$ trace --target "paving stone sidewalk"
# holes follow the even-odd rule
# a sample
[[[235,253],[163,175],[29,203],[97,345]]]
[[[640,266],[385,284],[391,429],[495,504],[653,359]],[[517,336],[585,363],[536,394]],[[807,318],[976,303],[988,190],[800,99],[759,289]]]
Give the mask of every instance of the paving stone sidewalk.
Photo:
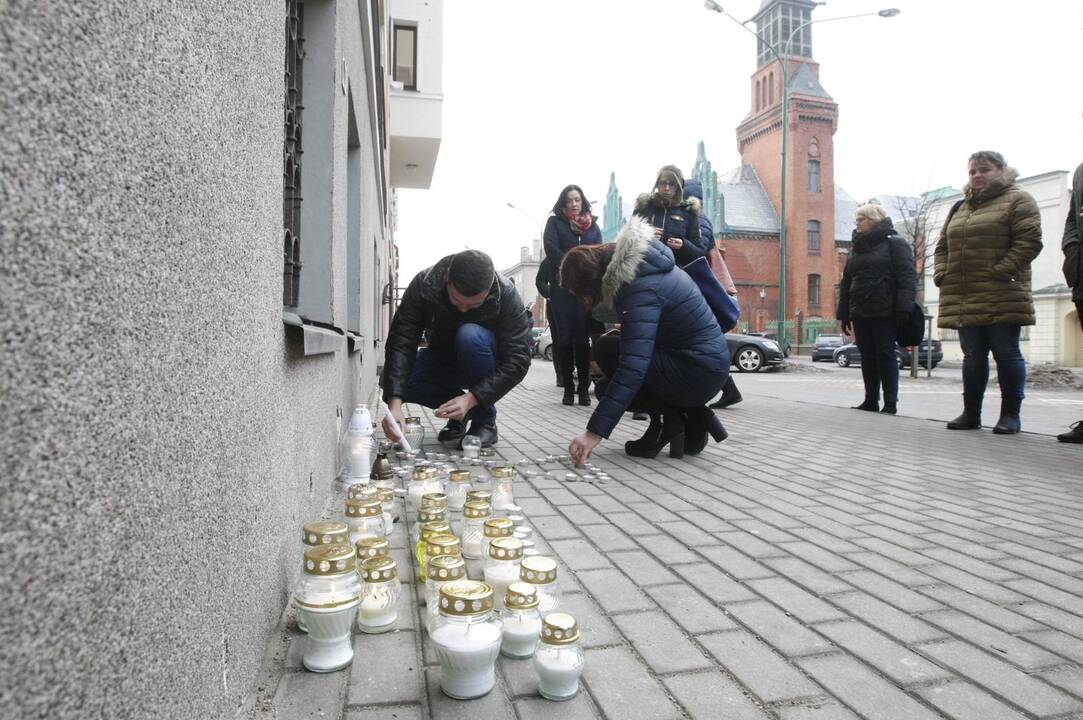
[[[622,445],[645,427],[627,418],[592,459],[614,478],[607,484],[565,481],[562,467],[553,479],[530,477],[517,483],[517,497],[542,549],[557,557],[565,608],[580,621],[587,664],[578,697],[564,704],[545,701],[536,692],[531,661],[499,660],[497,689],[483,699],[452,701],[439,691],[439,671],[418,618],[413,579],[406,574],[398,630],[382,636],[355,635],[355,659],[349,669],[323,676],[305,671],[299,663],[305,640],[286,612],[279,638],[269,652],[253,718],[436,719],[558,718],[763,720],[1083,718],[1083,448],[1032,435],[995,436],[988,432],[947,432],[941,423],[755,397],[719,413],[732,437],[695,458],[641,460],[624,456]],[[561,406],[550,366],[536,361],[527,381],[499,404],[500,455],[510,461],[561,452],[584,425],[591,409]],[[393,543],[400,568],[408,568],[404,531],[398,527]]]

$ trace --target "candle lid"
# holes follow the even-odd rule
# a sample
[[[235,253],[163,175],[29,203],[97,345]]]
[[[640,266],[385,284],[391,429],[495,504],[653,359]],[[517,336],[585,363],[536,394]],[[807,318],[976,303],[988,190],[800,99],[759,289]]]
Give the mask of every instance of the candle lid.
[[[501,465],[492,467],[489,472],[490,476],[495,479],[503,479],[514,478],[515,474],[514,468],[510,466],[505,466]]]
[[[435,467],[429,466],[415,466],[415,467],[412,473],[412,481],[423,481],[435,479],[438,475],[438,471]]]
[[[466,580],[445,583],[440,589],[439,608],[440,613],[450,616],[464,617],[482,614],[492,611],[493,605],[492,588],[488,583]]]
[[[422,495],[420,505],[423,507],[446,508],[448,504],[448,499],[446,494],[442,492],[435,492]]]
[[[487,502],[491,502],[492,492],[484,489],[473,489],[467,493],[467,498],[471,500],[477,500]]]
[[[362,580],[368,582],[384,582],[398,579],[397,567],[394,559],[387,557],[371,557],[364,560],[360,563],[359,571]]]
[[[431,558],[446,555],[461,556],[460,541],[458,537],[449,533],[437,533],[429,535],[426,541],[426,557]]]
[[[446,521],[447,511],[446,507],[424,506],[418,509],[417,517],[419,523],[423,524],[436,521]]]
[[[382,508],[379,499],[364,499],[358,498],[346,501],[346,516],[350,518],[363,517],[373,517],[382,515]]]
[[[394,478],[394,473],[386,454],[386,450],[378,453],[376,458],[373,463],[370,474],[370,479],[377,480],[390,480]]]
[[[437,534],[451,534],[451,526],[445,521],[434,521],[425,523],[420,526],[419,539],[422,542],[427,542],[428,538]]]
[[[326,520],[322,520],[304,524],[302,541],[305,545],[314,546],[333,544],[348,544],[348,527],[342,522]]]
[[[421,420],[420,416],[409,416],[404,419],[406,425],[421,425]]]
[[[491,513],[491,507],[489,501],[471,500],[464,504],[463,511],[463,517],[469,519],[479,519],[489,517]]]
[[[303,572],[308,575],[325,576],[342,575],[356,570],[355,549],[347,544],[319,545],[308,549],[304,552]]]
[[[355,543],[356,553],[356,557],[361,560],[380,557],[388,557],[390,554],[390,543],[386,537],[366,537],[359,540]]]
[[[358,499],[369,499],[378,497],[379,490],[367,484],[355,484],[347,487],[347,500]]]
[[[452,470],[449,475],[449,482],[461,483],[462,482],[470,482],[471,478],[471,473],[467,470]]]
[[[484,536],[491,538],[511,537],[513,533],[514,527],[511,520],[505,517],[491,517],[484,522]]]
[[[557,566],[554,559],[546,556],[536,555],[523,558],[520,569],[520,579],[536,585],[553,583],[556,579]]]
[[[578,641],[580,637],[578,627],[574,617],[567,613],[559,612],[544,616],[540,641],[553,645],[561,645],[568,644]]]
[[[378,496],[381,503],[385,505],[393,503],[395,497],[393,488],[380,488],[378,494]]]
[[[481,457],[495,457],[495,450],[491,447],[482,447],[479,452]]]
[[[493,539],[489,545],[489,558],[496,560],[520,560],[523,556],[523,546],[521,541],[513,537],[501,537]]]
[[[427,559],[427,577],[435,582],[442,582],[462,579],[466,577],[465,563],[460,555],[441,555]]]
[[[539,605],[539,600],[536,587],[528,583],[520,582],[510,584],[506,592],[504,601],[507,608],[513,610],[527,610],[535,608]]]

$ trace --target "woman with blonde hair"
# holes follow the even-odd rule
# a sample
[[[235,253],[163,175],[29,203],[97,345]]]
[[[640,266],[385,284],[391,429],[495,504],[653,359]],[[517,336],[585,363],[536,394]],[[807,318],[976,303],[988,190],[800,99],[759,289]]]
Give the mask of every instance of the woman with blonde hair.
[[[852,328],[861,357],[861,366],[865,398],[855,409],[892,414],[897,414],[899,369],[896,347],[897,328],[906,324],[916,296],[916,273],[913,255],[908,243],[895,231],[892,221],[881,205],[871,202],[858,208],[856,212],[852,246],[841,280],[836,314],[845,333],[850,334]],[[879,405],[881,387],[883,391],[883,409]]]

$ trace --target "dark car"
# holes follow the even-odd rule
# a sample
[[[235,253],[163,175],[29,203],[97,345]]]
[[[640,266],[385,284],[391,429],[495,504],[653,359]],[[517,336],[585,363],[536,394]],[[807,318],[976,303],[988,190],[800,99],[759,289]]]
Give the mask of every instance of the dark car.
[[[835,350],[845,345],[849,342],[843,335],[820,335],[814,340],[812,355],[812,362],[816,362],[822,360],[829,361],[835,358]]]
[[[763,337],[734,333],[726,333],[726,338],[731,357],[731,362],[738,372],[757,372],[766,367],[777,366],[783,363],[784,357],[782,350],[775,341]]]
[[[855,343],[849,343],[835,349],[833,359],[840,367],[847,367],[853,365],[861,365],[861,354]],[[899,367],[907,367],[911,364],[912,354],[910,346],[905,348],[896,345],[895,350]],[[927,367],[929,356],[929,340],[923,340],[919,347],[918,358],[920,367]],[[932,367],[935,367],[944,359],[940,340],[932,340]]]
[[[772,340],[781,345],[784,357],[790,357],[792,347],[789,340],[785,339],[784,343],[778,343],[777,334],[771,330],[767,332],[751,332],[747,334],[751,336],[762,337]]]

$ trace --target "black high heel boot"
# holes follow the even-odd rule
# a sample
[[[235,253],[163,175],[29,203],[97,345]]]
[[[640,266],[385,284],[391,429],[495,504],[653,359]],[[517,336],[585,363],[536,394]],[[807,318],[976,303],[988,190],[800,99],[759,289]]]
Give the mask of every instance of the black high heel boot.
[[[642,448],[650,447],[656,444],[662,428],[661,417],[658,413],[651,413],[649,425],[643,435],[639,438],[625,443],[626,454],[631,455]]]
[[[695,455],[701,452],[706,447],[708,435],[717,442],[721,442],[727,438],[728,434],[721,422],[708,406],[691,409],[685,413],[685,437],[684,450],[686,454]]]
[[[682,413],[671,411],[663,413],[661,430],[655,443],[649,446],[634,448],[630,452],[626,447],[626,452],[629,456],[648,458],[654,458],[664,447],[669,446],[669,457],[677,459],[683,457],[684,451],[685,428]]]

